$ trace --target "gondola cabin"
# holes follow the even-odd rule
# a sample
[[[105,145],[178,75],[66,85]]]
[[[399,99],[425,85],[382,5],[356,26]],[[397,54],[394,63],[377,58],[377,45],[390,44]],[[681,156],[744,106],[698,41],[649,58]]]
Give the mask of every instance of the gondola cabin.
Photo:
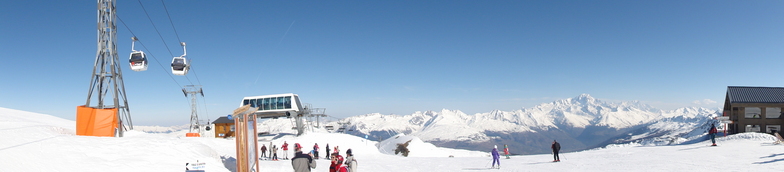
[[[184,57],[174,57],[171,64],[172,74],[177,75],[185,75],[188,73],[189,67],[190,66],[188,63],[187,59]]]
[[[131,70],[139,72],[139,71],[143,71],[147,70],[148,66],[148,61],[144,52],[140,51],[133,51],[130,55],[129,61]]]

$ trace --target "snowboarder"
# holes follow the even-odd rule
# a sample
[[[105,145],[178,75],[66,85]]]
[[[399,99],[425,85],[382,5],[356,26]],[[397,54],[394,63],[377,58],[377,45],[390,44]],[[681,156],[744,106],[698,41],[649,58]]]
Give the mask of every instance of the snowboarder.
[[[555,140],[554,140],[551,147],[553,152],[554,157],[554,161],[552,162],[560,162],[559,154],[558,156],[561,147],[559,143]]]
[[[318,150],[319,152],[319,147],[317,143],[315,143],[313,147],[313,151],[314,157],[315,159],[319,159],[319,154]]]
[[[266,157],[266,153],[267,149],[266,145],[263,145],[262,143],[261,152],[261,157]]]
[[[510,156],[508,145],[505,144],[504,147],[504,153],[506,157],[506,159],[510,159],[509,154]]]
[[[348,171],[352,172],[356,172],[357,166],[357,162],[353,155],[351,148],[346,151],[346,156],[345,163],[347,166]]]
[[[301,145],[299,143],[295,143],[294,147],[295,149],[295,155],[292,159],[292,166],[295,172],[310,172],[311,170],[316,168],[316,161],[313,161],[313,154],[304,154],[301,149],[302,149]]]
[[[491,152],[493,160],[492,164],[492,168],[499,168],[500,170],[500,156],[496,145],[494,145],[494,147]],[[497,163],[497,167],[496,165]]]
[[[282,159],[287,160],[288,160],[288,145],[285,140],[283,146],[282,144],[282,149],[284,153],[283,157],[285,157]]]
[[[717,132],[718,134],[718,131],[716,127],[715,128],[715,124],[711,124],[711,129],[710,127],[709,133],[712,144],[711,146],[717,146],[715,140],[715,136]]]
[[[272,150],[272,159],[273,161],[277,161],[278,160],[278,156],[277,155],[278,149],[276,145],[273,145]]]

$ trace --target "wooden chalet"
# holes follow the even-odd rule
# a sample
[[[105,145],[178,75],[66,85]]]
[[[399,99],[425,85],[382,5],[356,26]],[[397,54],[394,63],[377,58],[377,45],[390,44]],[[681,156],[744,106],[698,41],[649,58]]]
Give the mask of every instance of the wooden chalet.
[[[784,87],[757,87],[735,86],[728,86],[723,110],[724,110],[723,116],[728,116],[732,122],[728,127],[729,133],[756,132],[763,132],[772,134],[776,132],[780,132],[781,128],[784,123],[782,108],[784,108]]]

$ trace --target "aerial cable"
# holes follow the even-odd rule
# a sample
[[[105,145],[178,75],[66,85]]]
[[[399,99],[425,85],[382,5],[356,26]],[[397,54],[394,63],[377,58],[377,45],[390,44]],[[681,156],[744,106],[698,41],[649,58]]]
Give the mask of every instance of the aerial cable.
[[[170,16],[167,8],[163,0],[161,0],[161,4],[162,3],[168,17],[173,29],[174,29],[175,35],[176,35],[179,42],[183,42],[180,39],[175,27],[174,26],[174,25]]]
[[[164,44],[164,45],[169,52],[172,57],[174,57],[173,54],[168,46],[165,41],[161,34],[157,28],[146,10],[143,5],[141,1],[139,0],[137,0],[141,6],[141,7],[145,13],[148,19],[151,23],[157,33],[161,39]]]
[[[161,0],[161,2],[163,6],[168,18],[176,36],[178,41],[181,42],[182,42],[177,31],[169,12],[168,13],[168,9],[163,0]],[[197,74],[196,75],[194,71],[194,75],[196,76],[197,82],[200,86],[201,85],[200,81]],[[193,84],[187,76],[186,77],[192,86]],[[193,72],[193,69],[188,69]]]
[[[149,14],[144,7],[141,1],[139,0],[136,1],[138,2],[145,13],[145,14],[155,30],[161,40],[169,53],[170,53],[170,56],[174,57],[173,54],[168,46],[165,41],[165,40],[160,32],[157,28],[157,27],[151,19],[150,15]],[[186,76],[186,78],[189,82],[192,86],[193,84],[191,80]],[[171,22],[173,27],[173,21],[172,23],[170,19],[170,24]],[[179,42],[179,37],[177,34],[177,36]],[[168,12],[167,10],[167,14],[168,16]],[[175,28],[175,32],[176,34],[176,30]],[[181,41],[180,43],[182,43]],[[180,88],[182,88],[181,86]]]
[[[166,72],[167,70],[149,50],[143,43],[141,40],[137,40],[147,52],[159,65],[163,70],[161,70],[169,75],[172,80],[176,83],[178,88],[182,88],[182,86],[177,82],[175,78],[173,78],[172,74],[168,72]],[[118,19],[132,35],[133,37],[137,37],[136,36],[128,26],[129,25],[125,24],[123,20],[118,16],[117,17]]]

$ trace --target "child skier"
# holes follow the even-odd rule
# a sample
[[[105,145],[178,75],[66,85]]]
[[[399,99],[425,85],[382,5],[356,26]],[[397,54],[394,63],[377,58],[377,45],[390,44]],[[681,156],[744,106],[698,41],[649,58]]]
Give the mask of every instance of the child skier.
[[[496,147],[495,145],[491,152],[493,160],[492,164],[492,168],[499,168],[500,170],[500,156],[497,149],[497,145]],[[497,163],[497,167],[496,165]]]
[[[506,157],[506,159],[510,159],[509,154],[510,156],[508,145],[505,144],[504,147],[504,153]]]

